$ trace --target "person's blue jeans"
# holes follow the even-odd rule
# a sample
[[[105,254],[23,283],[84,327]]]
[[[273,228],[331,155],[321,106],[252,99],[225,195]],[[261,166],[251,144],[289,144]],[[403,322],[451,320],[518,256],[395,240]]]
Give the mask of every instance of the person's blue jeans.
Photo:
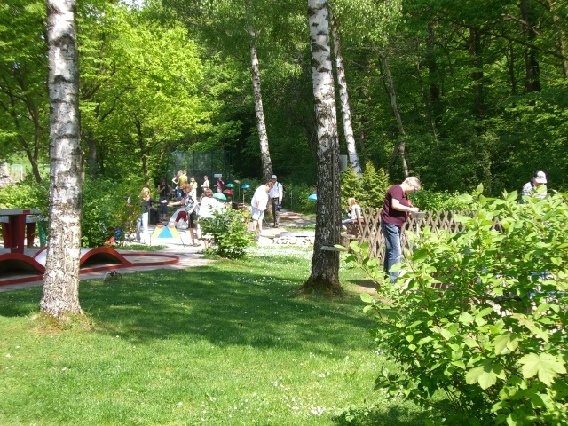
[[[390,224],[382,223],[382,230],[385,242],[384,271],[389,274],[391,283],[395,282],[398,277],[399,273],[390,271],[391,267],[395,264],[400,262],[401,251],[400,242],[400,234],[401,230],[398,226]]]

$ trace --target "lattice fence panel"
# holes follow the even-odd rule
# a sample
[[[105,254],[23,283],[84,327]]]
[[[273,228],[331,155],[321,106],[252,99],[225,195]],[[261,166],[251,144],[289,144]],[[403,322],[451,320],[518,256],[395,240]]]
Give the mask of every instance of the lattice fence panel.
[[[452,233],[456,233],[463,232],[464,226],[454,220],[455,215],[467,216],[473,213],[466,211],[428,211],[416,217],[411,217],[405,222],[401,239],[401,243],[403,254],[407,249],[412,255],[413,249],[412,244],[405,233],[410,230],[419,234],[424,227],[429,227],[432,232],[446,231]],[[361,219],[354,224],[357,228],[357,239],[360,243],[367,242],[369,245],[369,256],[376,258],[382,262],[384,257],[384,239],[381,230],[381,215],[382,209],[365,208],[361,210]],[[495,227],[499,227],[499,222],[496,218]]]

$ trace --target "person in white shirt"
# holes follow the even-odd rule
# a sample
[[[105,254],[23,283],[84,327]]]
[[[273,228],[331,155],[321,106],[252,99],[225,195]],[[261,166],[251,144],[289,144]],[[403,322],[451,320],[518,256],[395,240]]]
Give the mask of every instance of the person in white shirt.
[[[267,207],[269,199],[269,195],[268,194],[272,186],[271,180],[265,184],[259,186],[256,190],[251,201],[252,213],[252,227],[251,231],[255,233],[258,227],[258,235],[263,231],[263,225],[264,213]]]
[[[210,183],[208,177],[209,176],[204,176],[204,180],[201,186],[201,188],[202,192],[201,197],[203,197],[205,193],[205,190],[210,188]]]
[[[224,204],[214,198],[213,191],[209,188],[205,188],[200,204],[199,213],[199,217],[204,219],[207,218],[212,218],[214,213],[221,212],[224,208]]]
[[[362,215],[361,212],[361,208],[355,198],[351,197],[352,198],[348,198],[349,216],[349,218],[342,220],[342,224],[345,225],[351,224],[355,221],[360,219]]]
[[[279,222],[280,214],[279,212],[281,203],[283,198],[283,188],[281,184],[277,180],[277,176],[272,174],[271,179],[272,186],[269,193],[269,197],[271,202],[273,221],[273,227],[278,227],[280,226]]]
[[[542,171],[536,171],[530,181],[526,183],[523,187],[522,191],[522,195],[523,199],[526,197],[532,197],[536,198],[541,199],[545,198],[547,194],[547,189],[546,185],[547,183],[547,179],[546,174]]]

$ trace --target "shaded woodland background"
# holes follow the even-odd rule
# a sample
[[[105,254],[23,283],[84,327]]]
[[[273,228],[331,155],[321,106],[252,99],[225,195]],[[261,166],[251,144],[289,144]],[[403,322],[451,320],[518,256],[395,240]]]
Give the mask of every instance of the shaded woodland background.
[[[403,144],[411,174],[419,175],[429,190],[469,191],[482,182],[489,194],[520,189],[536,169],[548,172],[550,189],[566,190],[568,131],[568,3],[557,0],[400,0],[396,1],[338,0],[331,3],[340,35],[356,145],[362,165],[369,162],[389,173],[392,182],[404,178],[397,147]],[[170,172],[172,151],[228,151],[232,159],[232,177],[260,177],[262,173],[250,71],[250,45],[255,42],[262,79],[262,97],[273,169],[283,182],[313,184],[315,180],[315,134],[307,11],[304,2],[293,0],[168,0],[144,3],[144,7],[97,0],[79,2],[82,141],[88,177],[155,179]],[[48,109],[46,44],[44,34],[45,4],[35,1],[5,0],[0,8],[0,160],[25,160],[37,182],[43,182],[42,165],[48,163]],[[342,153],[346,150],[341,128]]]

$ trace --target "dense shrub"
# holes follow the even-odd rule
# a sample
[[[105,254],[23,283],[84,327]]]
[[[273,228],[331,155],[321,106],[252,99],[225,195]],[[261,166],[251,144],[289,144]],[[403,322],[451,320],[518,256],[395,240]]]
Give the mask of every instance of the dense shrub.
[[[341,196],[342,208],[347,208],[347,199],[351,197],[356,198],[362,207],[373,208],[382,208],[384,196],[389,187],[389,175],[382,169],[377,170],[372,162],[367,162],[361,177],[357,176],[353,169],[349,168],[341,174]]]
[[[316,187],[305,184],[295,184],[291,183],[289,184],[283,184],[284,190],[284,196],[283,207],[287,208],[296,212],[308,214],[313,214],[316,210],[316,203],[308,198],[310,195],[316,191]]]
[[[29,177],[23,181],[18,183],[7,185],[1,188],[0,189],[0,208],[33,208],[40,209],[46,217],[47,217],[49,200],[48,189],[48,185],[44,183],[40,185],[31,178]]]
[[[212,234],[214,242],[213,252],[221,256],[231,258],[238,258],[243,257],[246,253],[246,249],[253,244],[253,235],[247,231],[248,215],[248,211],[242,210],[226,209],[221,212],[215,213],[213,217],[200,220],[200,224],[203,234]]]
[[[568,205],[559,194],[542,200],[531,199],[525,204],[518,204],[516,192],[497,200],[488,200],[478,193],[472,207],[476,213],[471,217],[459,217],[467,229],[456,236],[442,232],[435,234],[424,228],[415,243],[414,253],[398,266],[402,273],[396,285],[383,284],[381,267],[366,255],[367,249],[354,243],[348,261],[362,264],[379,282],[377,301],[366,296],[366,310],[374,314],[378,326],[373,332],[380,347],[402,366],[402,371],[382,371],[375,384],[393,394],[401,394],[424,406],[433,407],[433,397],[443,395],[444,412],[462,413],[468,424],[568,424],[568,390],[566,368],[568,357],[567,333],[568,247]],[[450,423],[461,420],[447,418]]]
[[[85,247],[95,247],[102,246],[114,233],[116,227],[122,228],[124,232],[131,232],[136,225],[137,217],[142,213],[139,198],[139,193],[143,184],[136,182],[118,182],[113,180],[100,178],[87,180],[84,185],[83,190],[82,244]]]
[[[418,207],[422,210],[434,211],[438,210],[453,211],[462,211],[471,209],[471,196],[468,194],[462,194],[455,192],[452,193],[448,192],[434,192],[426,190],[422,190],[416,193],[410,194],[410,198],[416,207]]]

